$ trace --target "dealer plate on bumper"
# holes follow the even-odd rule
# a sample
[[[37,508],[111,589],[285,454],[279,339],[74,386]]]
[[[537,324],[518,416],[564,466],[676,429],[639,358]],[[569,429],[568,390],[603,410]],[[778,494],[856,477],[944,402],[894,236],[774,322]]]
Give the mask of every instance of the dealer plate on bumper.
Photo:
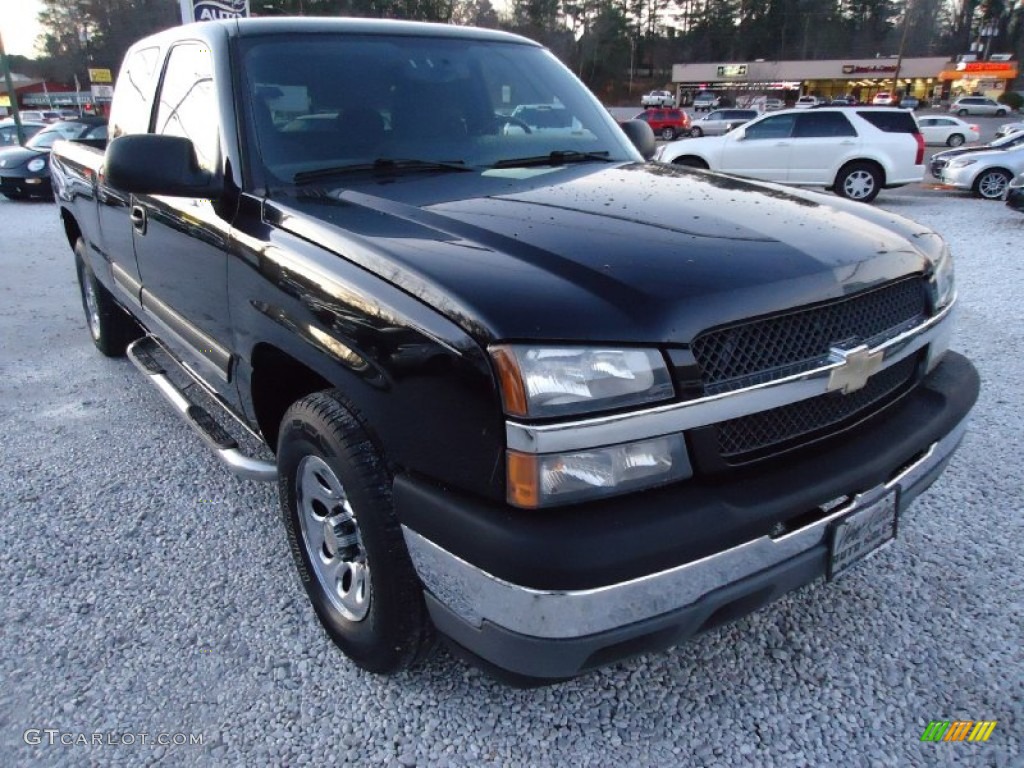
[[[897,529],[897,493],[893,491],[869,505],[853,512],[835,523],[831,532],[827,578],[831,580],[841,575],[850,567],[895,538]]]

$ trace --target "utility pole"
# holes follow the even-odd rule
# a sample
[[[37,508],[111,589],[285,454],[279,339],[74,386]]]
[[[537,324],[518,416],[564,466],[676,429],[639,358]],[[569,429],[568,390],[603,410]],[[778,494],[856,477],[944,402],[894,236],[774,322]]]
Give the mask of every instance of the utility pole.
[[[3,44],[2,35],[0,35],[0,65],[2,65],[8,96],[16,128],[19,146],[25,142],[24,132],[17,103],[17,97],[13,85],[8,59]]]
[[[902,65],[902,61],[909,23],[910,10],[912,3],[908,0],[907,4],[904,9],[901,37],[898,52],[896,67],[892,83],[892,96],[894,100],[899,92],[899,77]]]

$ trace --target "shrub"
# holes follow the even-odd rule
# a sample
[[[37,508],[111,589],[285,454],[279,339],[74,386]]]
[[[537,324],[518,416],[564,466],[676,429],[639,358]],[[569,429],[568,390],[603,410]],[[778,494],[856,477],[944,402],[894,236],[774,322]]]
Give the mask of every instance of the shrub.
[[[1006,105],[1012,109],[1019,110],[1024,106],[1024,97],[1019,92],[1007,91],[1000,95],[998,99],[999,102]]]

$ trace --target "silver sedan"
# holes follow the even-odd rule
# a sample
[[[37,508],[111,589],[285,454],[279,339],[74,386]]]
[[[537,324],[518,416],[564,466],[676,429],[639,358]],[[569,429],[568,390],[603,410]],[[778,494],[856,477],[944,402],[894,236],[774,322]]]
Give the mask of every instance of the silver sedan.
[[[953,158],[941,171],[941,182],[957,188],[969,190],[986,199],[1001,200],[1011,180],[1018,174],[1024,172],[1024,144],[1009,150],[995,150],[972,153]]]

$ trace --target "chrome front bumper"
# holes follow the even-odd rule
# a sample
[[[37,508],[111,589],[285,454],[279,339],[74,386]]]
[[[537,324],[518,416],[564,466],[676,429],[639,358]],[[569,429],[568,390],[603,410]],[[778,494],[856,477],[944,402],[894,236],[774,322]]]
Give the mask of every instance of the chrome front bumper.
[[[550,591],[528,588],[501,580],[452,554],[403,524],[403,533],[417,573],[430,596],[471,628],[479,628],[489,624],[517,635],[552,640],[582,638],[647,620],[689,606],[715,591],[827,545],[830,524],[857,508],[871,503],[891,490],[899,488],[901,509],[932,482],[962,439],[968,422],[965,418],[949,433],[884,484],[863,493],[833,509],[813,523],[776,538],[763,536],[702,559],[632,580],[591,589],[568,591]]]

